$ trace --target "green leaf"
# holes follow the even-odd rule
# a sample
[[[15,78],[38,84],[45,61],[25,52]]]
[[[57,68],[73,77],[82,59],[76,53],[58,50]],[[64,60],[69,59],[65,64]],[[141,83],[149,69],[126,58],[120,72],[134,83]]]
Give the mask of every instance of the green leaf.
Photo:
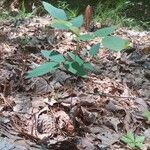
[[[86,70],[90,71],[94,71],[95,70],[94,66],[87,62],[83,64],[83,66]]]
[[[70,58],[74,61],[78,63],[79,65],[83,65],[84,62],[83,61],[79,56],[72,53],[73,52],[69,52],[67,53]]]
[[[44,7],[45,10],[53,17],[57,19],[66,20],[67,20],[67,17],[65,11],[61,9],[59,9],[46,2],[43,1],[42,3]]]
[[[69,52],[67,53],[69,57],[73,60],[77,59],[76,58],[76,55],[71,52]]]
[[[46,58],[50,59],[51,57],[52,56],[60,54],[58,51],[50,50],[41,50],[42,55]]]
[[[150,111],[147,111],[142,114],[144,118],[145,117],[148,121],[149,123],[150,121]]]
[[[68,54],[68,55],[72,60],[73,61],[68,61],[64,63],[65,68],[69,71],[74,74],[85,78],[86,76],[86,71],[83,64],[84,64],[83,60],[77,55],[76,55],[71,52],[66,53]]]
[[[133,133],[132,132],[128,132],[126,136],[125,134],[120,140],[125,143],[127,144],[128,143],[132,143],[133,141],[133,144],[135,139]]]
[[[52,20],[51,27],[52,27],[56,29],[63,30],[69,30],[72,25],[70,22],[62,20],[54,20],[53,22]]]
[[[129,43],[128,40],[125,40],[115,36],[110,36],[106,37],[102,39],[102,43],[104,47],[110,49],[110,50],[119,51],[123,49],[127,48]]]
[[[73,32],[74,34],[79,35],[79,29],[76,27],[72,25],[73,24],[68,21],[60,20],[54,20],[53,22],[52,20],[51,26],[56,29],[63,30],[69,30]]]
[[[127,143],[128,146],[133,149],[134,148],[136,147],[135,143]]]
[[[42,55],[46,58],[49,59],[50,59],[51,51],[45,50],[41,50]]]
[[[132,140],[125,136],[123,136],[120,140],[125,143],[128,144],[126,143],[131,143],[132,141]]]
[[[63,55],[56,51],[52,51],[42,50],[41,52],[44,57],[48,59],[49,59],[54,62],[61,63],[65,61],[66,61],[66,60]]]
[[[142,149],[144,145],[141,143],[136,143],[136,145],[135,146],[140,149]]]
[[[50,57],[51,61],[53,61],[59,63],[65,62],[66,60],[62,54],[57,54],[59,55],[55,55]]]
[[[100,47],[100,43],[96,44],[95,44],[90,48],[89,53],[91,56],[95,56],[99,51]]]
[[[135,138],[132,132],[128,132],[126,136],[128,138],[133,142],[134,142]]]
[[[83,65],[79,65],[77,62],[71,61],[67,61],[64,63],[64,67],[67,68],[65,69],[72,73],[76,75],[80,76],[84,78],[86,77],[86,72],[83,67]]]
[[[145,136],[137,136],[135,140],[136,143],[143,143],[145,139]]]
[[[86,72],[83,66],[84,65],[79,65],[78,62],[73,62],[72,64],[72,68],[73,68],[77,71],[76,74],[77,75],[82,77],[86,77]]]
[[[47,62],[43,64],[29,72],[28,71],[28,75],[25,77],[28,78],[37,77],[45,74],[52,71],[55,71],[58,67],[59,66],[58,63],[54,62]]]
[[[115,31],[116,27],[112,26],[110,27],[108,27],[100,29],[94,32],[94,35],[97,36],[104,37],[108,35],[109,35]]]
[[[142,149],[144,140],[146,138],[143,136],[138,136],[135,138],[132,132],[128,132],[127,135],[123,136],[121,139],[121,141],[125,143],[131,148],[133,148],[137,147],[141,149]]]
[[[91,40],[95,38],[93,34],[84,34],[79,36],[79,40],[83,41],[87,41]]]
[[[81,16],[78,16],[74,18],[69,22],[71,22],[73,26],[78,27],[78,28],[82,26],[83,22],[83,15],[79,15]]]
[[[141,150],[143,147],[143,145],[145,138],[144,136],[137,136],[135,140],[135,143],[136,147],[140,148]]]
[[[135,148],[136,144],[135,146],[135,140],[134,136],[132,132],[128,132],[127,135],[123,136],[120,140],[126,144],[131,148]]]
[[[71,26],[69,28],[72,32],[78,36],[79,36],[80,31],[79,30],[77,27]]]
[[[72,63],[72,61],[67,61],[64,63],[64,67],[67,68],[65,69],[74,74],[78,73],[77,72],[72,66],[73,61]]]

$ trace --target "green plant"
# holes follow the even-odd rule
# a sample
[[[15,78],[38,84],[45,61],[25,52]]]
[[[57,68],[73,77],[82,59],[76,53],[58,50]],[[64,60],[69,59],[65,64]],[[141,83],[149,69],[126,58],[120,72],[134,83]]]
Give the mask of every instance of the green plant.
[[[58,1],[57,7],[61,9],[65,10],[69,17],[69,18],[73,18],[77,16],[78,13],[79,15],[79,7],[75,8],[70,8],[70,6],[67,1],[60,1],[62,0]]]
[[[7,19],[8,21],[11,17],[10,16],[10,13],[8,11],[0,10],[0,21],[3,21]]]
[[[23,35],[20,39],[21,46],[22,45],[26,45],[30,43],[31,39],[31,38],[26,35],[24,37]]]
[[[41,52],[44,57],[49,61],[45,63],[36,68],[30,72],[29,73],[27,77],[29,78],[31,77],[35,77],[40,76],[49,72],[55,71],[60,68],[62,63],[63,63],[65,69],[75,75],[83,77],[86,77],[87,72],[87,68],[88,70],[92,70],[94,69],[92,65],[90,63],[86,62],[83,61],[79,56],[75,55],[71,52],[69,52],[67,53],[67,57],[64,57],[63,55],[56,51],[52,51],[42,50]]]
[[[18,11],[18,16],[17,14],[16,18],[31,18],[33,16],[34,12],[34,11],[30,13],[27,13],[26,10],[24,3],[24,1],[22,1],[21,5]]]
[[[144,118],[145,117],[148,121],[150,124],[150,111],[147,111],[142,114]]]
[[[103,2],[100,1],[95,8],[95,14],[94,16],[95,20],[105,24],[111,24],[109,23],[116,24],[122,24],[123,20],[124,20],[125,16],[123,16],[122,12],[126,6],[127,5],[124,0],[112,1],[107,0]]]
[[[107,25],[112,24],[119,26],[123,26],[136,29],[137,30],[149,30],[150,26],[149,18],[149,13],[146,12],[149,11],[150,7],[150,1],[141,1],[142,3],[141,2],[140,4],[140,0],[127,0],[129,1],[123,0],[104,0],[99,0],[99,1],[96,6],[95,4],[94,11],[95,9],[94,17],[93,17],[95,21],[99,22],[103,25]]]
[[[62,65],[68,72],[70,72],[75,75],[82,77],[87,77],[87,73],[94,70],[94,68],[89,62],[85,62],[78,56],[80,51],[80,44],[81,42],[85,42],[91,40],[95,38],[102,38],[102,44],[100,43],[93,45],[89,51],[89,55],[94,56],[98,53],[101,46],[103,46],[107,48],[115,51],[119,51],[127,47],[128,45],[128,41],[115,36],[111,36],[111,34],[115,31],[115,27],[114,26],[101,29],[98,30],[93,33],[89,34],[80,34],[80,27],[82,26],[83,22],[83,15],[80,15],[72,19],[68,19],[68,17],[64,10],[55,7],[48,3],[44,2],[43,1],[43,5],[45,9],[54,19],[51,24],[52,27],[56,29],[71,31],[76,36],[75,40],[77,41],[77,44],[75,52],[69,52],[68,51],[67,56],[63,56],[63,55],[56,51],[42,51],[42,55],[49,61],[29,72],[27,77],[29,78],[39,76],[55,70],[60,69]]]
[[[18,7],[18,12],[14,14],[15,13],[11,13],[11,12],[6,10],[0,9],[0,20],[5,21],[3,20],[8,20],[6,21],[11,20],[15,20],[27,18],[31,18],[36,12],[38,8],[34,9],[33,12],[27,13],[26,10],[24,3],[24,1],[22,1],[22,2],[19,8]]]
[[[120,140],[124,143],[128,145],[131,149],[137,148],[142,149],[145,138],[144,136],[139,136],[135,137],[132,132],[128,132],[126,136],[125,134]]]

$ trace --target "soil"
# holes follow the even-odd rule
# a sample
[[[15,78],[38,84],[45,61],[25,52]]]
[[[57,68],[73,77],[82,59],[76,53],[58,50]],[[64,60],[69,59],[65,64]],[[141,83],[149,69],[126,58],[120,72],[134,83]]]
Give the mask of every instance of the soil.
[[[127,150],[130,148],[123,143],[119,139],[129,131],[133,132],[136,135],[145,135],[143,150],[148,150],[150,147],[150,139],[149,122],[144,118],[142,114],[150,110],[150,41],[150,32],[146,31],[140,32],[123,28],[117,29],[114,34],[130,41],[131,47],[120,52],[112,52],[107,49],[102,48],[97,56],[94,60],[87,56],[83,56],[84,60],[89,60],[97,70],[90,73],[87,79],[83,79],[72,75],[66,72],[59,70],[54,73],[49,73],[40,77],[30,79],[26,79],[26,75],[28,71],[46,61],[42,56],[40,50],[55,50],[63,54],[69,51],[74,51],[77,43],[73,40],[74,36],[69,32],[58,31],[47,27],[51,21],[51,17],[35,17],[31,19],[21,19],[13,21],[4,21],[0,23],[0,149],[12,150],[36,150],[40,149],[67,150]],[[83,42],[80,49],[88,49],[98,41],[94,40],[89,42]]]

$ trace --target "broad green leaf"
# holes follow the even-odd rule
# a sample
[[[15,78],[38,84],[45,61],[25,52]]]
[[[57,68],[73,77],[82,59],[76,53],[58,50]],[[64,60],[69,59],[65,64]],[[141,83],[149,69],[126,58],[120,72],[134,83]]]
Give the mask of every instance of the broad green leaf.
[[[94,32],[94,35],[97,36],[104,37],[108,35],[109,35],[114,32],[116,28],[113,26],[109,27],[106,27],[98,30]]]
[[[66,60],[63,55],[56,51],[52,51],[42,50],[41,52],[44,57],[51,60],[51,61],[59,63],[64,62]]]
[[[69,30],[73,32],[74,34],[79,35],[79,29],[76,27],[72,25],[73,24],[68,21],[60,20],[54,20],[53,22],[52,20],[51,26],[56,29],[63,30]]]
[[[83,64],[83,66],[86,70],[90,71],[94,71],[95,70],[94,66],[87,62]]]
[[[41,50],[42,55],[46,58],[49,59],[50,59],[50,57],[51,51],[45,50]]]
[[[67,53],[69,57],[73,60],[77,59],[76,58],[76,55],[71,52],[69,52]]]
[[[79,36],[79,40],[83,41],[87,41],[91,40],[95,38],[93,34],[84,34]]]
[[[83,15],[79,15],[81,16],[78,16],[74,18],[69,22],[71,22],[73,26],[78,27],[78,28],[82,26],[83,22]]]
[[[133,147],[134,149],[136,145],[134,144],[136,143],[127,143],[128,146],[133,149]]]
[[[135,143],[136,147],[140,148],[141,150],[143,147],[143,145],[145,138],[144,136],[137,136],[135,140]]]
[[[67,68],[65,69],[74,74],[78,73],[77,72],[72,66],[73,61],[72,63],[72,61],[67,61],[64,63],[64,67]]]
[[[63,30],[69,30],[72,25],[70,22],[62,20],[54,20],[53,22],[52,20],[51,26],[56,29]]]
[[[84,62],[83,61],[79,56],[72,53],[73,52],[68,52],[67,55],[68,53],[68,57],[69,55],[71,59],[76,62],[80,65],[83,65]]]
[[[69,28],[72,32],[78,36],[79,36],[80,31],[79,30],[78,28],[73,26],[69,26]]]
[[[126,136],[127,138],[131,139],[132,142],[134,142],[135,138],[132,132],[128,132]]]
[[[94,56],[99,52],[100,46],[99,42],[98,44],[95,44],[90,48],[89,53],[91,56]]]
[[[51,27],[52,27],[58,30],[69,30],[69,27],[63,24],[59,24],[55,23],[52,22]]]
[[[65,69],[72,73],[76,75],[80,76],[84,78],[86,77],[86,72],[83,67],[83,65],[79,65],[77,62],[71,61],[67,61],[64,63],[64,67],[67,68]]]
[[[47,62],[43,64],[29,72],[28,71],[28,75],[25,77],[28,78],[37,77],[45,74],[52,71],[55,71],[58,67],[59,66],[58,63],[54,62]]]
[[[135,139],[133,133],[132,132],[128,132],[126,136],[125,134],[120,140],[127,144],[128,143],[129,143],[133,142],[133,144]]]
[[[136,143],[143,143],[145,139],[145,137],[143,136],[137,136],[135,140]]]
[[[138,136],[135,138],[132,132],[128,132],[127,135],[123,136],[121,139],[121,141],[125,143],[131,148],[133,148],[137,147],[141,149],[142,149],[144,140],[146,138],[143,136]]]
[[[127,137],[123,136],[120,140],[125,143],[127,144],[128,143],[134,142],[132,140]]]
[[[144,143],[136,143],[136,147],[140,149],[142,149],[144,145],[142,144]]]
[[[145,117],[148,121],[149,123],[150,121],[150,111],[147,111],[142,114],[144,118]]]
[[[62,54],[58,54],[58,55],[51,56],[50,59],[55,62],[60,63],[67,61],[66,60]]]
[[[45,10],[53,17],[57,19],[66,20],[67,20],[67,17],[65,11],[61,9],[59,9],[46,2],[43,1],[42,3],[44,7]]]
[[[53,56],[60,54],[58,51],[52,50],[50,52],[50,57]]]
[[[52,58],[50,57],[56,55],[61,54],[57,51],[53,50],[47,51],[49,50],[41,50],[42,55],[47,58]]]
[[[131,148],[135,148],[134,135],[130,132],[128,132],[127,135],[123,136],[120,140],[126,144]]]
[[[84,65],[80,65],[76,62],[74,62],[71,64],[72,68],[73,68],[77,71],[76,74],[77,75],[82,77],[86,77],[86,72],[83,66]]]
[[[109,36],[107,37],[106,37],[102,39],[102,43],[104,47],[110,49],[110,50],[119,51],[124,49],[127,48],[129,43],[128,44],[128,40],[125,40],[115,36]]]

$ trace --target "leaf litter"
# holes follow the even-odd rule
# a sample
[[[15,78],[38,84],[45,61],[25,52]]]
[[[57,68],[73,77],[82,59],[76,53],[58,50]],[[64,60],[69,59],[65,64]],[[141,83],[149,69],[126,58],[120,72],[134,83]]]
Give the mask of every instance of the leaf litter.
[[[122,150],[128,148],[120,142],[120,137],[130,130],[138,134],[144,134],[146,138],[144,149],[149,148],[149,128],[147,123],[142,116],[142,113],[149,110],[150,105],[149,100],[150,80],[150,47],[149,42],[150,36],[150,32],[138,32],[122,28],[117,30],[114,34],[130,40],[131,48],[125,50],[117,53],[113,53],[103,48],[99,53],[95,59],[96,63],[95,67],[96,71],[90,75],[89,79],[83,79],[72,76],[62,70],[53,73],[49,73],[45,76],[31,79],[25,79],[25,72],[45,61],[39,52],[44,49],[50,50],[54,49],[63,54],[66,54],[66,52],[75,50],[75,42],[71,33],[67,32],[55,31],[47,26],[52,18],[47,18],[34,17],[33,19],[23,20],[17,20],[13,22],[2,22],[0,26],[0,55],[0,107],[0,149],[6,149],[23,150],[31,149],[35,150],[42,149],[65,149],[80,150],[84,149],[88,150],[103,149]],[[97,39],[87,43],[85,41],[80,47],[90,49],[93,43],[97,43]],[[94,64],[92,59],[83,54],[83,58],[90,61]]]

